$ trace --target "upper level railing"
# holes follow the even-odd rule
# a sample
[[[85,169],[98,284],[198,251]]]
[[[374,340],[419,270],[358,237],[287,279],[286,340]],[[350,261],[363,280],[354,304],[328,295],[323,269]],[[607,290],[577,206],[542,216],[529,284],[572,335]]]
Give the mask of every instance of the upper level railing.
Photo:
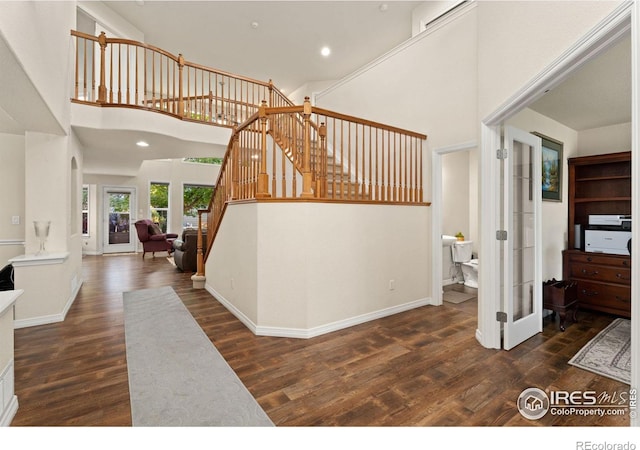
[[[257,111],[262,100],[266,100],[270,105],[285,106],[293,103],[269,82],[264,82],[209,68],[186,61],[181,54],[176,56],[153,46],[126,39],[108,38],[103,32],[97,37],[71,30],[71,34],[75,40],[75,76],[72,99],[77,102],[138,108],[169,114],[180,118],[230,127],[237,126]]]

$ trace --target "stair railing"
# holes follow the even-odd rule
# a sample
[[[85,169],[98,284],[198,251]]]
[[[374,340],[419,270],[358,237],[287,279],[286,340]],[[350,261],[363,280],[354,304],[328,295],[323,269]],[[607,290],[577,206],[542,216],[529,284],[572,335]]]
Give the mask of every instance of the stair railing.
[[[208,247],[205,261],[212,246],[227,206],[230,202],[273,200],[427,205],[423,200],[422,170],[425,135],[311,106],[308,97],[301,106],[268,107],[265,100],[257,112],[233,131],[208,210]]]
[[[72,101],[99,106],[118,106],[143,109],[171,115],[181,119],[201,122],[226,127],[238,126],[258,111],[261,101],[267,99],[271,105],[287,106],[292,104],[271,82],[264,82],[214,69],[186,61],[182,54],[175,55],[153,46],[126,39],[108,38],[103,31],[98,37],[72,30],[71,34],[75,42],[75,76]]]

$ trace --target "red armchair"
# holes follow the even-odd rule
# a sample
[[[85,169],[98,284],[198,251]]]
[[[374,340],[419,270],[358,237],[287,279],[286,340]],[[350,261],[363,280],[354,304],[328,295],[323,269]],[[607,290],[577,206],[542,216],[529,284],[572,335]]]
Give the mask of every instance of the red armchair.
[[[143,259],[145,256],[146,252],[152,252],[154,257],[156,251],[165,251],[170,254],[173,249],[173,242],[178,236],[177,234],[169,233],[162,233],[158,225],[147,219],[136,221],[135,225],[138,237],[143,246]]]

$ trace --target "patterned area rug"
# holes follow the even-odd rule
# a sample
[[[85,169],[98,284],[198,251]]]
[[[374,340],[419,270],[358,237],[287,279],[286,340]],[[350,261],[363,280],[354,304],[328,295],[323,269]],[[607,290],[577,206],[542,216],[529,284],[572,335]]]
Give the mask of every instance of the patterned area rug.
[[[126,353],[129,378],[132,422],[135,426],[272,426],[272,422],[206,335],[171,287],[164,287],[123,293],[124,309]]]
[[[631,364],[630,343],[631,339],[630,334],[630,320],[620,318],[615,320],[582,348],[568,363],[572,365],[624,383],[630,384]]]

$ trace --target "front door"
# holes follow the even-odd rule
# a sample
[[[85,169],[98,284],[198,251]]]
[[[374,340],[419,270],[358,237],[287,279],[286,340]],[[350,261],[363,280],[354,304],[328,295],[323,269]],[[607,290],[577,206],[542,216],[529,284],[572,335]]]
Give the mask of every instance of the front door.
[[[501,230],[496,234],[502,245],[502,277],[504,322],[503,333],[503,348],[509,350],[536,334],[542,331],[541,231],[541,139],[529,133],[507,126],[504,133],[504,147],[507,151],[502,156],[502,181]]]
[[[105,221],[104,228],[105,232],[104,236],[103,253],[129,252],[134,252],[136,248],[137,238],[134,225],[135,199],[135,188],[105,188],[104,195],[104,213]]]

